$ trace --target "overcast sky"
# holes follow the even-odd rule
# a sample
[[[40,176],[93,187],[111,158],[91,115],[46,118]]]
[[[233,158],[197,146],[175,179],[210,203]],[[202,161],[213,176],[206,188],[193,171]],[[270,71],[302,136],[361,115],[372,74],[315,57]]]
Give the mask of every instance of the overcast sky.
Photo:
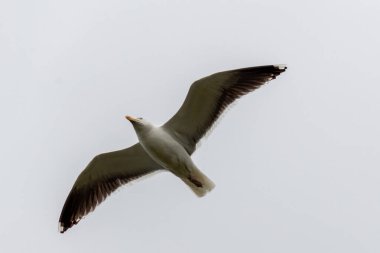
[[[321,1],[288,0],[284,1],[184,1],[68,0],[4,1],[0,2],[0,154],[1,169],[0,248],[2,252],[301,252],[380,252],[380,97],[379,44],[380,4],[378,0],[358,1],[337,0]],[[76,226],[62,235],[58,233],[58,220],[62,206],[77,176],[96,154],[128,147],[137,141],[133,128],[123,115],[141,116],[157,124],[162,124],[179,108],[192,81],[218,71],[251,66],[283,63],[288,65],[288,70],[275,80],[238,101],[228,112],[194,155],[195,162],[216,184],[216,189],[200,200],[179,180],[168,173],[161,173],[121,188]]]

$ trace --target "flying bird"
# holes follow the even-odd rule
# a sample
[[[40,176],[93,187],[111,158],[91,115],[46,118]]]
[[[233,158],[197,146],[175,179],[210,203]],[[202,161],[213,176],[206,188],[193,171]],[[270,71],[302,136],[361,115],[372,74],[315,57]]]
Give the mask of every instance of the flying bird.
[[[214,184],[206,175],[202,173],[191,158],[198,142],[208,131],[224,110],[234,101],[244,95],[256,89],[267,82],[274,79],[287,69],[285,65],[270,65],[266,66],[252,67],[221,72],[205,77],[194,82],[191,86],[185,100],[177,113],[162,126],[156,127],[145,119],[129,116],[125,116],[131,123],[137,135],[139,142],[128,148],[95,156],[78,177],[73,186],[64,204],[59,220],[59,227],[61,234],[77,223],[103,201],[109,195],[119,187],[133,180],[156,171],[163,170],[169,171],[180,179],[199,197],[203,196],[214,188]]]

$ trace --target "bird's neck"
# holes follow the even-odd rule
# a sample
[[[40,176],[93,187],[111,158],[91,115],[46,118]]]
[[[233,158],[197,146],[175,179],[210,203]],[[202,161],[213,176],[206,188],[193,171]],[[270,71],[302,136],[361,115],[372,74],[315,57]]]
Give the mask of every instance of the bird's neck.
[[[158,128],[152,125],[134,125],[134,128],[137,135],[139,139],[144,139],[148,137],[152,131],[154,131]]]

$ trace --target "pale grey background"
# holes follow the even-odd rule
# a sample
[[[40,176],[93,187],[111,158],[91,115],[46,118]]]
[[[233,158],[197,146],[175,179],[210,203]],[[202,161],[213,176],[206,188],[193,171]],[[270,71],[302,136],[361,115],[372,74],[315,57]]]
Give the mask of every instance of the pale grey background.
[[[1,171],[0,248],[2,252],[323,252],[380,252],[380,134],[379,1],[278,1],[127,1],[123,0],[15,1],[1,0],[0,5],[0,137]],[[215,191],[200,200],[176,178],[164,172],[121,189],[76,226],[63,235],[59,234],[57,222],[64,201],[77,176],[95,154],[127,147],[137,140],[131,125],[123,118],[125,114],[141,116],[160,125],[174,113],[182,102],[192,81],[215,72],[235,68],[286,62],[289,68],[286,73],[256,92],[240,100],[228,113],[194,156],[196,163],[216,184]]]

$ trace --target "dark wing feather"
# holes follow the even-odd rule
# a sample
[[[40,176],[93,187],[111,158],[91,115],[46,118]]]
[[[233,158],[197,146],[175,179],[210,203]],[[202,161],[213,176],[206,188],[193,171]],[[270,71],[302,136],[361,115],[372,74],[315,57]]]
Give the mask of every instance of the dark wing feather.
[[[78,223],[85,215],[94,210],[96,206],[100,204],[109,195],[119,187],[135,179],[160,169],[162,168],[150,158],[143,149],[139,143],[132,146],[132,147],[118,151],[98,155],[90,162],[86,168],[78,177],[64,204],[59,220],[61,234],[69,228]]]
[[[190,155],[194,152],[196,144],[205,134],[211,127],[216,120],[227,107],[234,101],[244,95],[256,89],[267,82],[274,79],[280,74],[285,71],[286,67],[282,65],[269,65],[267,66],[253,67],[222,72],[200,79],[192,84],[185,100],[179,110],[164,126],[185,148]]]

